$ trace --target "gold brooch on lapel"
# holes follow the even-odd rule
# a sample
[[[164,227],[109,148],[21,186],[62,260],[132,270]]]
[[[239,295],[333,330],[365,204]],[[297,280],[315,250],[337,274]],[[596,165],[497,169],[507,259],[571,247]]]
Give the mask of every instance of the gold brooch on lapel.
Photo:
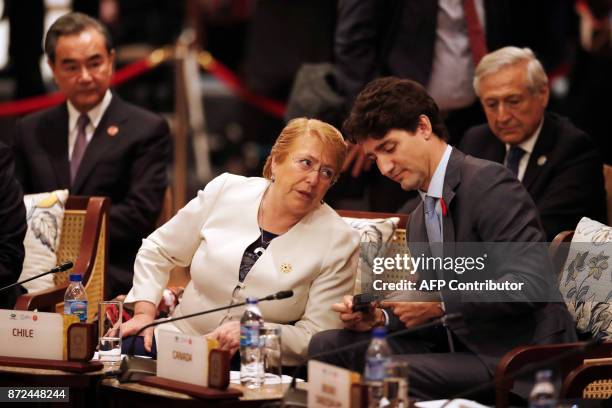
[[[119,131],[119,129],[117,126],[113,125],[111,126],[109,126],[107,130],[107,134],[111,137],[112,137],[116,136]]]
[[[547,158],[544,154],[537,159],[537,164],[538,166],[542,166],[547,162]]]
[[[281,272],[286,273],[290,273],[292,270],[292,266],[288,263],[282,263],[280,266],[280,268]]]

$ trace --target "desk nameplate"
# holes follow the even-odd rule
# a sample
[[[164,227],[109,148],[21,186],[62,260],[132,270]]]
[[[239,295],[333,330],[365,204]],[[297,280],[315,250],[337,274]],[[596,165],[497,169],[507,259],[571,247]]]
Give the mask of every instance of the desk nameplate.
[[[157,359],[157,377],[165,378],[170,380],[202,386],[208,386],[208,355],[209,349],[207,341],[201,336],[184,334],[173,331],[160,330],[156,339],[158,352]]]
[[[74,373],[87,373],[102,370],[104,367],[103,363],[96,361],[83,362],[77,361],[53,360],[12,357],[0,356],[0,366],[21,367],[41,369],[46,369],[59,370]]]
[[[63,360],[63,321],[62,314],[0,309],[0,352],[0,356],[17,357],[32,359]]]
[[[326,407],[349,408],[353,407],[352,394],[353,384],[358,383],[360,378],[359,374],[346,369],[341,368],[311,359],[308,363],[308,376],[309,380],[308,395],[308,407]]]

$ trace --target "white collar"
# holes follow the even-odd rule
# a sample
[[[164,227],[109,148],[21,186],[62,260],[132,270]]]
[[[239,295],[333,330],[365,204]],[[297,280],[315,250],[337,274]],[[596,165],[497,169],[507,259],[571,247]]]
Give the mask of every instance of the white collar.
[[[112,98],[112,93],[108,89],[100,103],[93,108],[87,112],[87,117],[88,116],[90,120],[90,124],[96,129],[103,115],[107,109],[111,102]],[[78,119],[81,114],[74,106],[69,100],[67,103],[69,119],[69,132],[72,132],[76,128]]]
[[[543,118],[535,132],[527,139],[517,145],[519,147],[523,150],[530,155],[533,151],[535,144],[536,143],[540,133],[543,126]],[[511,146],[510,144],[506,143],[506,152],[508,152]]]
[[[430,181],[427,193],[420,190],[418,190],[423,200],[425,196],[440,198],[444,195],[443,194],[444,180],[449,159],[453,148],[449,145],[447,145],[444,153],[434,172],[434,173]]]

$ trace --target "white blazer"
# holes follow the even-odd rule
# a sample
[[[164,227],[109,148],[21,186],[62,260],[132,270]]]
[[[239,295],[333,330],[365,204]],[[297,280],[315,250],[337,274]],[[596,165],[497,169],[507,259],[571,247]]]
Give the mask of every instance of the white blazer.
[[[173,316],[176,317],[230,304],[243,301],[248,296],[262,297],[279,291],[293,289],[294,297],[278,301],[263,302],[259,304],[265,322],[282,324],[283,365],[295,365],[304,361],[311,336],[319,331],[341,327],[341,322],[330,306],[352,291],[357,266],[359,243],[358,234],[342,220],[332,208],[325,204],[308,214],[287,232],[275,238],[254,265],[242,284],[238,281],[239,268],[245,249],[260,236],[257,215],[261,200],[269,181],[262,178],[247,178],[226,173],[211,181],[203,190],[170,220],[144,240],[135,261],[133,286],[125,302],[148,301],[158,305],[173,266],[190,266],[191,279]],[[245,308],[235,308],[228,312],[218,312],[174,323],[180,331],[191,334],[206,334],[228,319],[239,319]]]

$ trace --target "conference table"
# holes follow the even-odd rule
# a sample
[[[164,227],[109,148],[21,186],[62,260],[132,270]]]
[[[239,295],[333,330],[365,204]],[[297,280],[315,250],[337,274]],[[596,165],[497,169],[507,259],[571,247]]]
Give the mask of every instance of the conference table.
[[[280,400],[289,384],[277,385],[267,385],[257,390],[250,390],[243,387],[239,384],[230,384],[230,387],[243,391],[243,396],[238,399],[205,400],[192,397],[186,394],[162,389],[137,383],[120,383],[116,377],[105,377],[105,372],[109,370],[108,365],[102,370],[82,374],[50,369],[38,369],[0,365],[0,387],[69,387],[70,403],[62,402],[46,404],[43,406],[72,407],[127,407],[131,408],[142,407],[199,407],[259,407],[266,403]],[[29,404],[19,403],[19,406],[27,406]]]
[[[115,378],[105,378],[100,382],[99,391],[103,405],[114,408],[129,407],[129,408],[144,407],[148,408],[155,407],[214,407],[259,407],[266,403],[280,400],[289,385],[284,383],[282,387],[267,385],[258,390],[249,390],[238,384],[230,384],[230,387],[240,390],[244,395],[238,399],[220,400],[204,400],[181,393],[148,386],[137,383],[121,383]]]
[[[0,365],[0,386],[5,387],[69,387],[69,403],[61,402],[45,404],[44,406],[71,407],[95,407],[97,398],[96,390],[99,382],[102,378],[105,370],[101,370],[82,374],[72,373],[60,370],[48,369],[42,369],[8,366]],[[19,402],[17,406],[28,406],[27,403]]]

